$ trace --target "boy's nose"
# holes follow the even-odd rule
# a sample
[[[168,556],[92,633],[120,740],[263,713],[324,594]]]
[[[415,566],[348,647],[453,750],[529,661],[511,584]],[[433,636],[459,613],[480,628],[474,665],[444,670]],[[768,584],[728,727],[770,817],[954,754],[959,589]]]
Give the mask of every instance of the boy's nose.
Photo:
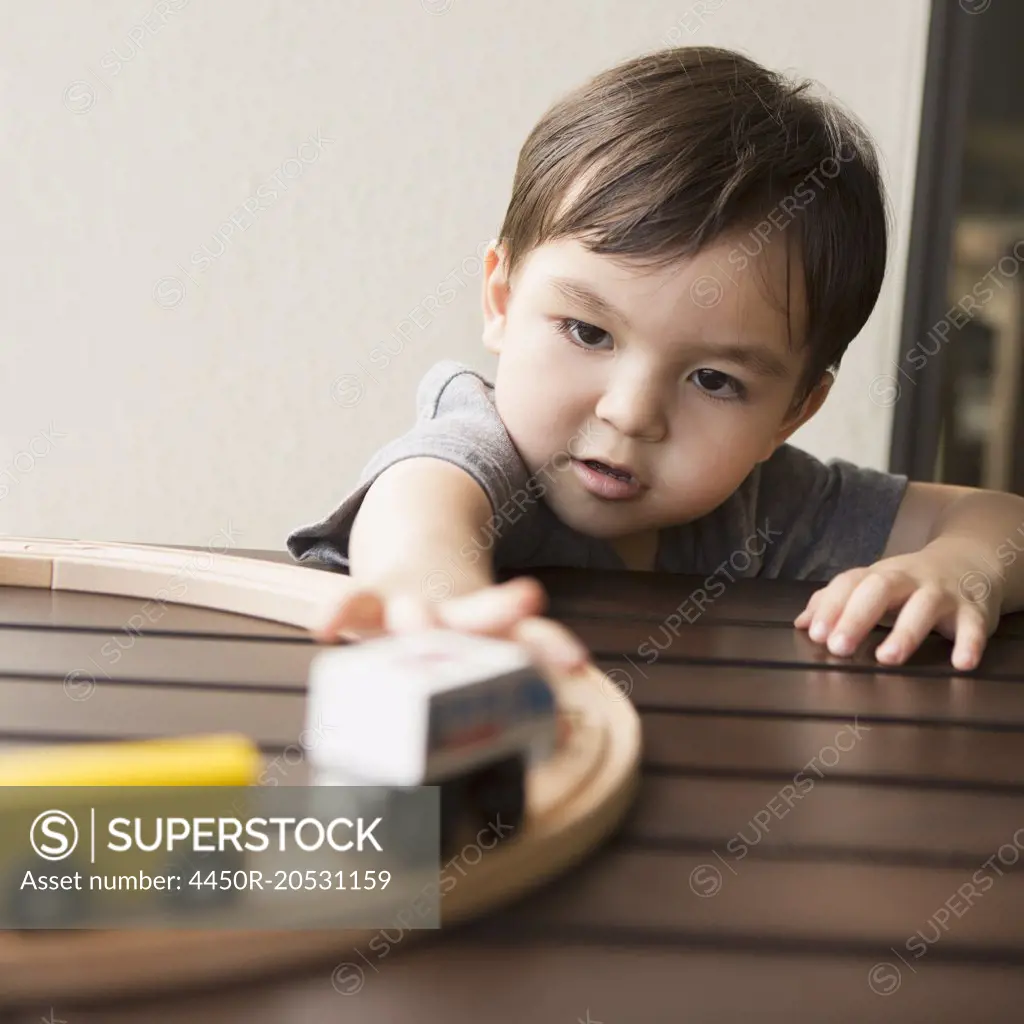
[[[657,442],[665,437],[667,430],[667,421],[662,403],[658,382],[648,377],[623,378],[613,382],[605,391],[599,400],[595,411],[598,418],[612,426],[621,434],[638,440]]]

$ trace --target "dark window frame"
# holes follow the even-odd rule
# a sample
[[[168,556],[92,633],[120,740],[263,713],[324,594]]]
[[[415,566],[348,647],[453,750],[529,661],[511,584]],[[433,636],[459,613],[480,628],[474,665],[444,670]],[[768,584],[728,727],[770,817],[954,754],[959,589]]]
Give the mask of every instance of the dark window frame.
[[[896,380],[900,395],[894,406],[889,459],[889,472],[906,474],[910,479],[927,482],[934,481],[941,428],[941,391],[944,354],[941,350],[918,370],[906,360],[907,355],[947,313],[954,226],[958,207],[966,134],[966,119],[975,16],[966,12],[956,0],[932,0],[913,205]]]

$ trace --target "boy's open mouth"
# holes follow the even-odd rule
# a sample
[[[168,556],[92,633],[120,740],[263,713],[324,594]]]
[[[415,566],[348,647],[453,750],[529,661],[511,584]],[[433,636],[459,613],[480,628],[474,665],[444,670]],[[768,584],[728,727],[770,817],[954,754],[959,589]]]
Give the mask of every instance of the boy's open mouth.
[[[637,498],[646,489],[639,479],[623,466],[613,466],[596,459],[571,459],[578,480],[589,493],[602,500],[615,501]]]
[[[633,479],[630,473],[612,468],[601,462],[594,460],[584,460],[585,464],[595,470],[617,479],[625,481],[629,481]]]

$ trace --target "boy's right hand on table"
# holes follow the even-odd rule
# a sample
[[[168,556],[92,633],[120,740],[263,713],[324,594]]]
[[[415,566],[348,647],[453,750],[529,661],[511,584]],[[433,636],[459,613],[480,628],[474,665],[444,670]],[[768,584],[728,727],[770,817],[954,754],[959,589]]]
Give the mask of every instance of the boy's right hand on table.
[[[587,649],[573,633],[559,623],[541,616],[548,600],[540,582],[530,577],[519,577],[503,583],[487,586],[467,594],[436,601],[411,592],[388,597],[367,586],[355,585],[314,635],[320,642],[334,642],[340,632],[366,637],[425,628],[444,628],[516,641],[526,647],[536,665],[554,675],[570,673],[583,668],[590,658]]]

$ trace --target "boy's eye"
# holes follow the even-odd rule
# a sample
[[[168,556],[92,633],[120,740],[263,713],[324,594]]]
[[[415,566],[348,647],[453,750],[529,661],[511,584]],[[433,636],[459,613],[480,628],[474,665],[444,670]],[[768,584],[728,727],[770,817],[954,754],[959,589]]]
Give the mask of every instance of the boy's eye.
[[[743,383],[726,373],[709,368],[700,368],[690,376],[696,378],[700,391],[709,399],[719,401],[746,401],[748,397],[747,390]],[[578,346],[586,350],[597,350],[605,339],[611,340],[608,332],[584,321],[572,318],[563,318],[556,321],[556,329]]]
[[[556,327],[559,332],[584,349],[593,349],[598,347],[604,338],[610,337],[607,332],[588,323],[576,319],[566,318],[557,321]]]
[[[707,368],[695,370],[693,376],[698,378],[698,386],[709,398],[720,400],[743,400],[746,396],[746,390],[741,382],[723,372]],[[722,388],[731,388],[731,393],[723,392]]]

